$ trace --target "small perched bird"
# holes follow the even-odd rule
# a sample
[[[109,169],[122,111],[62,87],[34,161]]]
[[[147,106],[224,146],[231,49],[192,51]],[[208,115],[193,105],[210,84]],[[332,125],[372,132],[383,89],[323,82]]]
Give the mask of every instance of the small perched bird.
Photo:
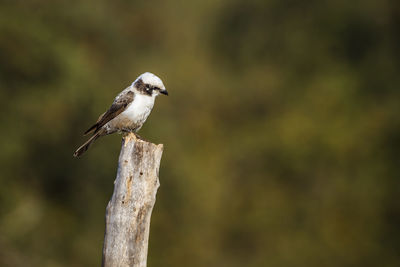
[[[146,72],[139,76],[129,87],[124,90],[117,96],[109,109],[99,117],[96,123],[83,134],[86,135],[93,132],[92,137],[76,150],[73,157],[80,157],[85,152],[86,152],[91,144],[100,137],[117,132],[138,132],[148,117],[154,105],[155,99],[160,93],[165,95],[169,95],[161,79],[152,73]]]

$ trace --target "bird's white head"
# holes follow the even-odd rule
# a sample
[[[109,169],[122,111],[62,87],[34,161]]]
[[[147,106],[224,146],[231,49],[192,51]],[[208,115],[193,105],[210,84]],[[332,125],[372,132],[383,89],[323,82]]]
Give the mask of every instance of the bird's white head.
[[[157,76],[149,72],[144,72],[146,73],[141,74],[132,84],[138,92],[150,96],[156,96],[160,94],[168,95],[168,93],[161,79]]]

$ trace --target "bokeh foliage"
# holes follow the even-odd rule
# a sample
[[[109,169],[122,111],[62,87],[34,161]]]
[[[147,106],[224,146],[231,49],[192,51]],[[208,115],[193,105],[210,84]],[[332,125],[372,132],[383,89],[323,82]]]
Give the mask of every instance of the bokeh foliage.
[[[1,2],[0,7],[0,148],[0,230],[0,266],[100,266],[105,208],[112,193],[121,138],[117,135],[102,138],[80,161],[72,158],[73,150],[86,139],[80,135],[110,104],[114,96],[143,72],[152,71],[161,77],[170,93],[169,97],[159,97],[154,110],[140,134],[148,139],[165,145],[160,175],[161,185],[152,218],[148,266],[399,266],[400,214],[399,152],[400,146],[400,2],[392,0],[338,1],[288,1],[270,0],[230,1],[226,0],[204,1],[82,1],[17,0]]]

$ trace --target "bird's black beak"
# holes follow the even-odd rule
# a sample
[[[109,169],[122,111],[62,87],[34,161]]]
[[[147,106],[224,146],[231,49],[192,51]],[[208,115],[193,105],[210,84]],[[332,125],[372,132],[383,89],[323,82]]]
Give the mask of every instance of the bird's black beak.
[[[166,90],[161,90],[160,93],[168,96],[168,91]]]

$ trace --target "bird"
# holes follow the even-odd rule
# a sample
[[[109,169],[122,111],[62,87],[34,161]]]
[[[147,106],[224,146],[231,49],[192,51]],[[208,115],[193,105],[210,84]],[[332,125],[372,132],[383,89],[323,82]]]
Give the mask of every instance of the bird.
[[[149,72],[145,72],[138,77],[132,84],[117,95],[109,109],[98,118],[97,122],[88,129],[83,135],[93,134],[82,146],[77,149],[73,155],[75,157],[79,157],[88,150],[89,147],[100,137],[115,133],[132,132],[136,135],[148,117],[154,105],[155,99],[158,95],[163,94],[168,96],[168,92],[165,87],[161,79],[157,76]]]

